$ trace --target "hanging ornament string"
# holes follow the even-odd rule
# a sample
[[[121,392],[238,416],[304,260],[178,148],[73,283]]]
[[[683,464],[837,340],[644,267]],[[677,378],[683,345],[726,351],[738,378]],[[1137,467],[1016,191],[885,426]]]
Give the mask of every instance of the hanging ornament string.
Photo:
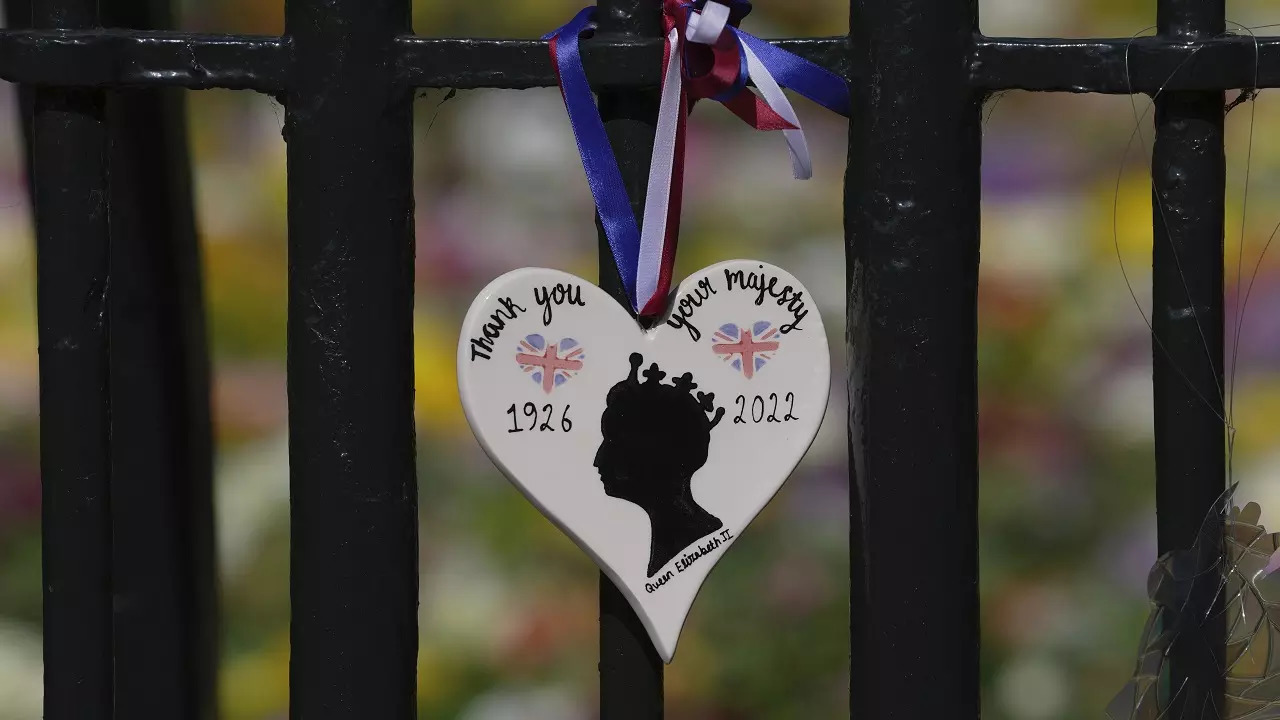
[[[663,11],[665,38],[661,99],[642,225],[637,225],[619,167],[612,152],[582,64],[579,41],[584,32],[595,29],[595,7],[584,8],[571,21],[546,37],[591,192],[609,245],[632,308],[640,317],[662,314],[670,287],[681,213],[687,119],[691,105],[701,98],[720,103],[757,130],[781,132],[786,140],[796,179],[812,177],[812,162],[800,121],[782,89],[786,87],[847,118],[849,111],[849,92],[844,79],[806,60],[748,34],[736,27],[752,8],[746,0],[684,2],[665,0]],[[760,95],[747,88],[748,81],[753,82]]]

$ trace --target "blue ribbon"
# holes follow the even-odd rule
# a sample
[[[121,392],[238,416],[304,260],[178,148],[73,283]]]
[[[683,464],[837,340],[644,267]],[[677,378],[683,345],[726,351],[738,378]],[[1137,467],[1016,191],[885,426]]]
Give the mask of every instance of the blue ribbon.
[[[733,30],[741,42],[750,47],[780,86],[790,89],[818,104],[845,117],[849,116],[851,108],[848,86],[843,78],[807,60],[775,46],[734,27]]]
[[[851,108],[848,88],[844,79],[820,66],[741,30],[737,25],[753,10],[750,0],[717,0],[730,8],[730,26],[739,42],[748,45],[773,76],[780,86],[790,89],[818,104],[845,117],[849,116]],[[697,0],[691,4],[694,9],[702,10],[707,0]],[[746,74],[745,60],[740,83],[745,86]]]
[[[596,8],[588,7],[581,11],[568,23],[542,39],[556,38],[556,58],[562,92],[590,190],[625,291],[633,309],[638,311],[636,293],[636,272],[640,243],[640,232],[619,167],[594,100],[580,57],[579,37],[593,22]]]

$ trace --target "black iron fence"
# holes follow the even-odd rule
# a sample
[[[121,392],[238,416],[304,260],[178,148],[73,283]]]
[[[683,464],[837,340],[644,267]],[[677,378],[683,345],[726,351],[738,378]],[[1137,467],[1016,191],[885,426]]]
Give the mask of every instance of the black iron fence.
[[[291,717],[329,719],[406,718],[414,716],[417,580],[412,351],[413,257],[412,105],[415,88],[525,88],[556,83],[544,42],[430,38],[412,34],[409,0],[287,0],[283,38],[173,33],[166,1],[9,0],[10,29],[0,32],[0,77],[23,86],[37,225],[44,551],[46,718],[211,718],[214,636],[207,357],[180,97],[165,88],[252,90],[273,95],[287,108],[289,257],[288,369],[291,487]],[[849,78],[853,101],[845,198],[851,467],[851,715],[861,718],[978,718],[976,297],[979,255],[980,108],[990,92],[1011,89],[1156,95],[1154,301],[1157,512],[1161,550],[1188,546],[1224,484],[1224,428],[1212,405],[1223,376],[1224,89],[1280,86],[1280,38],[1227,35],[1224,0],[1159,0],[1155,38],[1070,40],[984,37],[979,31],[976,0],[850,0],[850,35],[777,42]],[[661,55],[659,0],[600,0],[599,32],[583,45],[585,63],[635,205],[643,196],[653,138]],[[662,667],[625,600],[601,579],[601,715],[610,720],[661,716]],[[921,526],[947,528],[948,543],[899,532],[897,513],[906,506]],[[1202,664],[1174,656],[1171,672],[1213,686]],[[899,561],[926,553],[936,559],[927,574]],[[606,251],[601,284],[617,287]]]

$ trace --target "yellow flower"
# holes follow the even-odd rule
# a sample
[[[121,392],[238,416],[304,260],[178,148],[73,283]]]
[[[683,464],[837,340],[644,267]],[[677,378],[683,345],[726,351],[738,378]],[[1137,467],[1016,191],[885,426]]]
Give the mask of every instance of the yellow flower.
[[[235,657],[226,662],[220,676],[220,700],[223,716],[229,720],[260,720],[287,712],[289,700],[289,640],[287,634],[277,638],[259,652]]]
[[[417,426],[420,432],[452,436],[464,434],[466,426],[461,407],[456,375],[456,339],[459,331],[455,325],[444,322],[438,316],[420,312],[415,315],[414,325],[415,407],[417,414]]]
[[[1114,174],[1101,180],[1095,188],[1096,230],[1092,235],[1095,258],[1110,264],[1116,263],[1116,250],[1118,246],[1126,268],[1139,275],[1149,272],[1152,246],[1152,224],[1151,185],[1144,162],[1131,157],[1130,166],[1119,184],[1118,193]]]

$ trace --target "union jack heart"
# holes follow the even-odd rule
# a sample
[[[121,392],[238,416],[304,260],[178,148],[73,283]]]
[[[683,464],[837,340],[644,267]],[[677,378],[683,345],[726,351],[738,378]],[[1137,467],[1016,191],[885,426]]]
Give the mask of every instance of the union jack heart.
[[[730,323],[721,326],[713,336],[713,351],[749,380],[770,360],[774,357],[780,346],[777,329],[769,321],[758,321],[748,326],[740,326]]]
[[[584,350],[574,338],[564,338],[554,343],[548,343],[541,334],[530,334],[521,341],[517,349],[516,360],[524,372],[548,394],[573,377],[582,369],[585,356]]]

